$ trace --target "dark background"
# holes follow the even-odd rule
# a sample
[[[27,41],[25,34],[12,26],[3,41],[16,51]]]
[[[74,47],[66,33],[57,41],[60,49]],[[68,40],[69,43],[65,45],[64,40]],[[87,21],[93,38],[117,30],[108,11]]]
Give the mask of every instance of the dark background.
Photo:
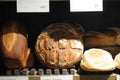
[[[91,29],[96,27],[113,26],[119,26],[120,22],[120,1],[116,0],[103,0],[103,12],[70,12],[70,5],[69,1],[51,1],[50,4],[50,12],[48,13],[17,13],[16,10],[16,2],[0,2],[0,23],[1,25],[6,22],[9,21],[13,20],[17,20],[21,21],[27,25],[27,27],[29,27],[30,31],[32,27],[32,31],[34,26],[34,30],[39,29],[41,27],[46,26],[52,23],[58,22],[62,22],[64,21],[69,22],[73,22],[78,23],[83,25],[86,30]]]
[[[0,25],[1,27],[6,23],[13,20],[18,21],[23,23],[27,29],[29,36],[31,40],[30,44],[34,45],[35,40],[38,35],[39,35],[40,31],[44,29],[47,26],[53,23],[60,22],[65,22],[78,23],[82,25],[85,30],[85,31],[92,30],[96,28],[103,27],[120,27],[120,1],[118,0],[103,0],[103,12],[70,12],[70,2],[67,0],[65,1],[51,1],[50,4],[50,12],[48,13],[17,13],[16,10],[16,2],[0,2]]]
[[[13,20],[18,21],[24,24],[28,33],[29,39],[29,46],[32,50],[34,54],[34,47],[37,37],[42,30],[49,25],[53,23],[59,22],[63,22],[78,23],[82,25],[86,32],[87,31],[92,30],[96,28],[105,27],[120,27],[120,1],[118,0],[103,0],[103,12],[70,12],[70,2],[68,1],[51,1],[50,4],[50,12],[48,13],[17,13],[16,10],[16,2],[0,2],[0,29],[6,23]]]

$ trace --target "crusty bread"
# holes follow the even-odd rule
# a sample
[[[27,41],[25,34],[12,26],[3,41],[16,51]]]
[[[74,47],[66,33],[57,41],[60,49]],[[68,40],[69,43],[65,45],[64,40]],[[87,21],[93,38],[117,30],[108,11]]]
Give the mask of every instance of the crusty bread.
[[[81,68],[86,71],[99,71],[97,72],[102,71],[111,71],[115,69],[115,62],[114,62],[112,57],[110,53],[108,51],[101,49],[97,48],[93,48],[85,51],[82,59],[80,65]]]
[[[107,46],[111,46],[120,45],[120,29],[116,27],[107,27],[109,28],[105,28],[92,31],[87,32],[84,38],[84,44],[86,48],[100,47]]]
[[[81,32],[77,33],[79,32],[74,28],[75,26],[68,23],[55,23],[50,25],[45,29],[44,29],[38,37],[36,43],[35,47],[36,53],[36,55],[39,61],[44,65],[50,68],[68,68],[73,66],[78,62],[80,61],[83,54],[83,50],[84,48],[83,44],[82,37],[83,34],[78,34]]]
[[[111,53],[112,57],[115,58],[115,57],[120,51],[120,46],[116,45],[117,46],[111,46],[99,47],[100,48],[105,50]]]
[[[116,62],[116,66],[119,70],[120,68],[120,53],[119,53],[115,56],[114,61]]]
[[[1,45],[0,43],[1,48],[2,54],[1,53],[3,63],[7,66],[6,67],[10,69],[21,68],[27,67],[28,62],[27,62],[29,58],[29,56],[31,59],[32,60],[28,63],[31,63],[29,64],[30,66],[33,62],[33,58],[31,58],[32,55],[30,57],[30,52],[30,48],[28,48],[27,34],[24,29],[25,28],[21,28],[24,27],[16,22],[12,22],[10,23],[6,24],[8,25],[3,26],[3,28],[1,32],[1,39],[0,37],[1,41],[0,39]]]

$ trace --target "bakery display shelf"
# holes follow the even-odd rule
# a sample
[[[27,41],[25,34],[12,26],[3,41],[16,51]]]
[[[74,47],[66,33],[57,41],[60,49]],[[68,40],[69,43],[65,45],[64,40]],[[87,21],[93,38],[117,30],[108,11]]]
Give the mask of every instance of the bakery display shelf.
[[[36,68],[28,69],[26,68],[24,69],[8,70],[6,70],[6,75],[2,75],[0,76],[0,80],[97,80],[95,79],[100,80],[119,80],[120,78],[119,74],[118,73],[110,72],[87,72],[81,71],[81,74],[78,69],[77,71],[75,68],[67,69],[45,69],[39,68],[41,69],[34,69]]]
[[[38,35],[40,29],[41,30],[45,28],[43,27],[48,25],[51,23],[58,22],[64,21],[63,20],[67,21],[76,22],[82,24],[84,28],[87,31],[96,29],[96,27],[101,28],[99,27],[110,26],[117,26],[120,24],[119,21],[119,14],[120,12],[118,12],[120,5],[119,7],[119,2],[118,0],[114,0],[112,3],[113,0],[104,0],[104,12],[100,13],[70,13],[69,10],[69,2],[62,0],[58,0],[61,2],[52,2],[51,5],[51,12],[49,13],[42,14],[37,13],[33,14],[33,13],[20,14],[16,13],[15,4],[14,0],[0,0],[1,2],[0,8],[1,12],[1,20],[2,20],[0,25],[2,25],[6,22],[12,19],[20,20],[20,21],[24,23],[26,27],[29,34],[29,40],[30,38],[29,45],[29,46],[32,50],[34,54],[34,44]],[[45,69],[45,67],[40,68],[38,67],[41,67],[41,64],[39,64],[38,59],[37,61],[35,56],[35,63],[32,69],[25,68],[25,69],[6,70],[6,69],[1,63],[1,67],[2,67],[0,71],[3,72],[1,76],[0,74],[0,80],[120,80],[120,75],[119,77],[120,72],[119,70],[115,70],[110,72],[101,72],[103,73],[95,72],[86,72],[81,70],[81,69],[79,70],[75,68],[69,69]],[[117,54],[120,50],[119,51],[119,46],[118,46],[111,47],[104,47],[102,48],[113,52],[115,56],[116,53]],[[77,68],[81,67],[80,66],[79,63]],[[12,1],[9,3],[7,3],[7,1]],[[115,49],[112,51],[113,47]],[[6,1],[6,3],[3,2]],[[50,0],[53,1],[55,0]],[[42,27],[40,26],[44,26]],[[9,13],[11,14],[8,14]]]
[[[0,80],[97,80],[95,79],[100,80],[119,80],[119,78],[120,80],[119,75],[115,74],[108,74],[106,75],[26,75],[22,76],[24,75],[14,76],[0,76]]]
[[[6,70],[6,75],[0,76],[0,80],[80,80],[80,75],[77,74],[77,70],[75,68],[67,69],[41,69],[41,68],[36,70],[35,68],[30,69],[26,68],[25,69],[21,69],[11,70]]]
[[[45,76],[37,75],[29,75],[27,76],[0,76],[0,80],[80,80],[80,76],[78,75],[50,75],[52,76],[44,75]]]
[[[10,70],[6,70],[5,74],[3,75],[11,76],[15,75],[13,76],[17,75],[15,76],[22,75],[77,75],[78,74],[78,70],[74,69],[76,68],[64,69],[45,69],[41,68],[37,69],[33,68],[30,69],[26,68],[24,69],[20,69]]]

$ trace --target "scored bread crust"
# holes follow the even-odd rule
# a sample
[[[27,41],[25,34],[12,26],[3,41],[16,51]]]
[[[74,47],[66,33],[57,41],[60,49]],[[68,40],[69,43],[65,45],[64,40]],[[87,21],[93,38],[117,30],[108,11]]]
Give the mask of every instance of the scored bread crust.
[[[119,45],[120,43],[120,29],[116,27],[109,27],[105,28],[97,30],[87,32],[84,38],[84,44],[86,48],[102,47],[105,46],[112,46]]]
[[[30,53],[30,49],[27,49],[27,42],[26,38],[22,35],[21,34],[13,33],[12,34],[10,33],[11,34],[7,33],[9,34],[4,34],[2,38],[2,43],[4,43],[0,45],[2,45],[2,49],[4,58],[4,60],[3,60],[5,65],[9,68],[12,68],[23,67],[21,68],[26,67],[26,62],[28,58]],[[6,61],[5,59],[6,57]],[[12,38],[14,39],[11,39]],[[16,63],[18,64],[15,64]]]
[[[112,46],[118,44],[114,41],[116,41],[116,37],[112,36],[111,37],[109,36],[103,35],[105,34],[98,32],[95,31],[87,33],[85,37],[84,36],[84,41],[85,45],[84,43],[85,47],[89,48],[96,47],[110,46]]]
[[[8,33],[10,34],[6,34],[2,37],[3,41],[3,45],[6,45],[3,47],[5,47],[7,51],[11,51],[12,47],[13,45],[14,47],[17,37],[16,39],[17,35],[16,33]]]
[[[38,36],[35,47],[36,53],[36,55],[39,61],[44,65],[50,68],[67,68],[71,67],[81,60],[81,58],[83,54],[83,49],[84,49],[83,45],[82,36],[84,34],[78,34],[78,33],[75,28],[72,27],[74,26],[67,23],[55,23],[50,25],[42,31],[40,35]]]
[[[114,62],[112,57],[110,53],[109,52],[102,49],[94,48],[90,49],[85,51],[82,59],[80,65],[81,68],[86,71],[110,71],[114,70],[116,66],[115,67],[115,62]]]
[[[0,45],[2,53],[1,56],[2,56],[2,60],[6,67],[10,69],[23,68],[27,67],[31,67],[33,64],[33,55],[30,55],[30,48],[28,48],[27,34],[24,29],[25,28],[21,28],[24,27],[18,23],[14,22],[12,22],[4,26],[3,27],[0,38],[0,43],[1,43]],[[30,61],[28,65],[28,60]],[[31,58],[31,60],[28,59]],[[31,66],[28,66],[29,65]]]

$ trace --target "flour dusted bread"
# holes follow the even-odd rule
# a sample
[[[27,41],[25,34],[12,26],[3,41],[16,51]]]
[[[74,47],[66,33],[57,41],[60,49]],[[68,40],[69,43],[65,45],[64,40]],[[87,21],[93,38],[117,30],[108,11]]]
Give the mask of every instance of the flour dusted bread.
[[[55,23],[48,26],[48,27],[44,29],[38,37],[36,43],[35,47],[36,53],[36,55],[39,61],[44,65],[50,68],[67,68],[71,67],[81,60],[81,58],[83,54],[83,50],[84,48],[82,38],[84,29],[83,31],[82,29],[84,28],[80,28],[81,26],[79,28],[79,31],[77,29],[74,25],[67,23]]]
[[[101,29],[100,29],[93,31],[91,31],[87,32],[84,38],[84,44],[86,48],[100,47],[107,46],[111,46],[120,45],[120,29],[116,27],[109,27]]]
[[[114,61],[116,62],[116,66],[119,70],[120,68],[120,53],[119,53],[115,56]]]
[[[10,69],[14,69],[19,68],[29,67],[32,66],[33,62],[33,55],[30,54],[30,48],[28,48],[27,34],[23,26],[23,25],[20,24],[16,22],[11,22],[3,26],[3,28],[1,32],[0,41],[1,44],[0,45],[2,53],[1,56],[2,56],[2,60],[6,67]],[[29,63],[28,61],[29,59]]]
[[[93,49],[86,50],[84,53],[83,59],[81,61],[80,66],[83,70],[88,71],[110,71],[114,70],[116,66],[114,61],[113,60],[112,56],[111,55],[108,51],[101,49],[95,48],[91,48]]]

